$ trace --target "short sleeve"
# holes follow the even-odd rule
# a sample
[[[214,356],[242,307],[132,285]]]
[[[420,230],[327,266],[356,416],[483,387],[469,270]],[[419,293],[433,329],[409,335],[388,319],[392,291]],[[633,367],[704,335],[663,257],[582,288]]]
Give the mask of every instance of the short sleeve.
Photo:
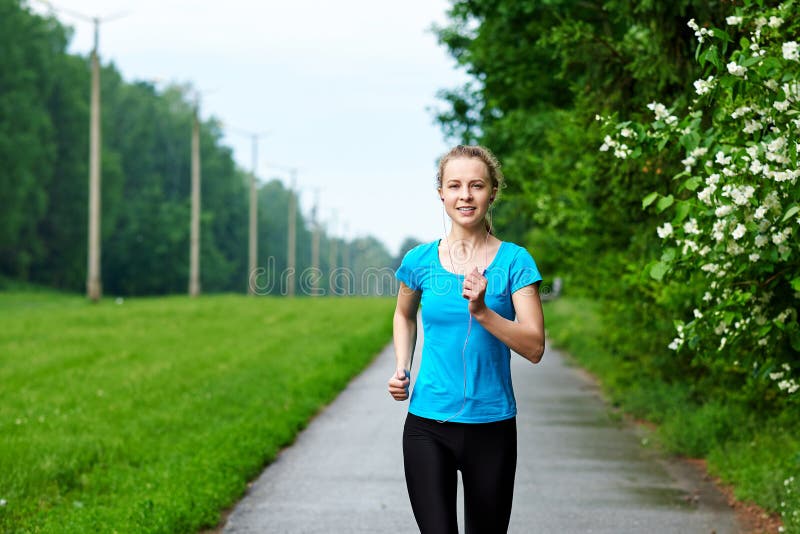
[[[511,265],[510,271],[511,293],[515,292],[521,288],[535,283],[541,281],[542,277],[533,258],[526,249],[520,247]]]
[[[401,264],[394,274],[396,278],[414,291],[418,291],[420,288],[419,275],[418,265],[419,267],[419,252],[418,248],[414,248],[406,253],[403,258]]]

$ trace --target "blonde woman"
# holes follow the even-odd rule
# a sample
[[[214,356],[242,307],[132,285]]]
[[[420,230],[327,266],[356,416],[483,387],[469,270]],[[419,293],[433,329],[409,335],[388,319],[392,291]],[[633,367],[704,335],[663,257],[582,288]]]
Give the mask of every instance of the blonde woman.
[[[466,533],[506,533],[511,513],[517,453],[516,410],[510,371],[511,350],[538,364],[544,351],[544,321],[538,290],[541,276],[531,255],[522,247],[493,236],[489,213],[502,185],[503,176],[496,158],[484,147],[459,145],[440,158],[437,187],[444,211],[453,223],[444,238],[409,250],[396,273],[400,285],[394,319],[395,372],[388,382],[389,393],[399,402],[409,398],[410,375],[417,330],[417,313],[421,303],[424,340],[422,361],[412,393],[403,434],[404,465],[408,492],[417,524],[423,533],[457,533],[456,507],[457,471],[461,471],[464,488]]]

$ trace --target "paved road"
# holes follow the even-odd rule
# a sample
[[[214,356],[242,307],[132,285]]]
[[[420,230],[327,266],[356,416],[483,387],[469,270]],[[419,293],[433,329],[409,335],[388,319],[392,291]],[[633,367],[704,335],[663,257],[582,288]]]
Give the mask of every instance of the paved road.
[[[518,408],[519,458],[510,533],[740,533],[734,515],[720,494],[689,467],[681,463],[661,460],[643,444],[636,431],[612,419],[597,393],[596,387],[582,372],[569,366],[558,352],[549,348],[540,364],[534,366],[515,355],[512,370]],[[401,435],[407,404],[393,401],[384,386],[394,367],[393,351],[387,347],[367,370],[351,382],[344,392],[299,435],[294,445],[284,450],[257,480],[226,521],[224,533],[418,533],[405,490],[401,445]]]

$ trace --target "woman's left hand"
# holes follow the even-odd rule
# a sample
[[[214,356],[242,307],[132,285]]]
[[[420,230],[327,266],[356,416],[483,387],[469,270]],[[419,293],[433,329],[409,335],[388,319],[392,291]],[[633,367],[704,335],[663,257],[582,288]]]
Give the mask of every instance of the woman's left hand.
[[[487,280],[476,267],[472,272],[466,275],[463,287],[462,296],[469,301],[468,307],[471,314],[474,315],[485,310],[486,306],[484,298],[487,286]]]

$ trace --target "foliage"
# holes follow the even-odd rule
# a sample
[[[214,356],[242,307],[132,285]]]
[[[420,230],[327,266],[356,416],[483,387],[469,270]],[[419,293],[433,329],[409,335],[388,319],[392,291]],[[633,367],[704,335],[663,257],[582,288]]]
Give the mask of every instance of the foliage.
[[[40,292],[0,294],[0,381],[0,532],[191,532],[218,524],[219,513],[241,496],[249,482],[325,403],[329,402],[384,344],[390,332],[391,299],[263,298],[224,295],[195,299],[184,297],[103,300],[96,306],[79,297]]]
[[[680,152],[683,168],[667,186],[645,197],[642,203],[669,217],[657,230],[664,243],[660,259],[649,266],[653,278],[688,282],[699,281],[692,309],[685,312],[676,323],[677,335],[669,347],[690,353],[697,366],[707,367],[714,376],[733,376],[747,388],[749,397],[779,403],[798,399],[800,336],[796,305],[800,290],[800,269],[797,227],[800,222],[800,191],[797,186],[797,141],[800,128],[800,67],[796,42],[787,37],[800,34],[800,19],[791,0],[769,10],[755,3],[747,3],[728,18],[724,29],[688,22],[700,40],[696,55],[706,69],[694,84],[696,96],[685,112],[654,102],[648,105],[655,115],[650,123],[604,121],[609,134],[600,149],[615,153],[616,158],[646,159]]]

